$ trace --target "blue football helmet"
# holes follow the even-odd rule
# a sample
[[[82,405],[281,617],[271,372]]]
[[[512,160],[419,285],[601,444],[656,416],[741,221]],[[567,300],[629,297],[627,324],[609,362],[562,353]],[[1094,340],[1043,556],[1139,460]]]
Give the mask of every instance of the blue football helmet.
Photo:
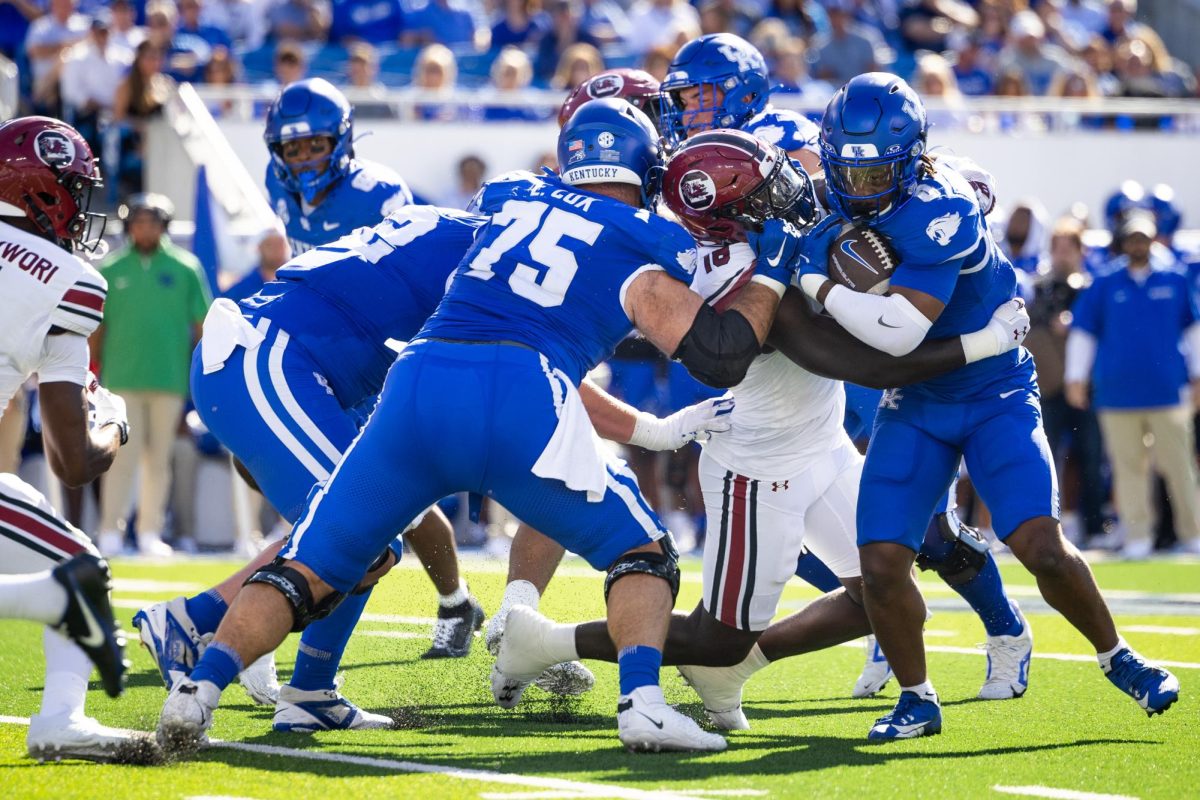
[[[623,99],[605,98],[591,101],[580,107],[563,126],[559,135],[557,151],[560,173],[564,182],[573,185],[584,185],[594,183],[623,183],[637,186],[641,189],[643,205],[650,206],[661,182],[662,152],[658,133],[648,116]]]
[[[925,153],[928,126],[926,112],[920,97],[904,80],[890,73],[874,72],[857,75],[845,84],[833,97],[827,107],[821,125],[820,143],[822,163],[827,182],[827,199],[833,209],[846,219],[874,223],[880,222],[897,212],[911,196],[919,179],[922,157]]]
[[[672,147],[695,132],[717,128],[740,128],[766,107],[770,85],[765,59],[759,50],[741,37],[728,33],[717,33],[702,36],[687,43],[677,53],[660,88],[662,92],[662,127],[664,135]],[[699,108],[685,110],[681,94],[688,87],[699,87]]]
[[[1171,239],[1181,226],[1182,214],[1175,201],[1175,193],[1172,187],[1166,184],[1157,184],[1150,190],[1150,206],[1155,215],[1159,235]]]
[[[1123,182],[1118,188],[1106,201],[1104,209],[1106,225],[1109,231],[1115,232],[1123,217],[1130,211],[1136,209],[1146,209],[1150,206],[1144,187],[1137,181],[1129,179]]]
[[[300,194],[309,204],[323,190],[348,173],[353,155],[353,108],[343,94],[324,78],[310,78],[286,86],[268,109],[264,139],[272,156],[272,168],[275,176],[287,190]],[[282,144],[293,140],[319,136],[329,137],[334,144],[328,157],[290,165],[282,157]]]

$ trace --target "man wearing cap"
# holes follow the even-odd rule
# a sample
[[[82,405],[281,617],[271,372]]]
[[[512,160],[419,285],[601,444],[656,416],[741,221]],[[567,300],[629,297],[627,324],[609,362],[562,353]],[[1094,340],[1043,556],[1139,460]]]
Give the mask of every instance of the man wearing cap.
[[[131,196],[123,210],[128,244],[109,255],[99,267],[109,286],[105,321],[92,337],[92,352],[98,355],[105,385],[118,386],[128,405],[131,435],[103,482],[98,546],[106,556],[123,551],[136,473],[141,472],[137,509],[137,548],[143,555],[166,556],[172,551],[161,539],[170,482],[170,453],[187,392],[191,353],[210,302],[210,293],[197,258],[171,243],[165,232],[174,210],[168,198],[151,192]]]
[[[1130,558],[1144,558],[1153,551],[1152,520],[1149,492],[1149,454],[1166,481],[1182,549],[1200,554],[1200,528],[1197,521],[1197,473],[1193,453],[1192,405],[1200,402],[1200,313],[1185,276],[1178,270],[1151,261],[1151,245],[1157,233],[1153,212],[1136,209],[1127,214],[1116,231],[1120,255],[1112,263],[1113,269],[1082,293],[1072,309],[1073,321],[1067,344],[1065,376],[1067,401],[1076,408],[1096,407],[1112,467],[1118,511],[1127,533],[1123,554]]]

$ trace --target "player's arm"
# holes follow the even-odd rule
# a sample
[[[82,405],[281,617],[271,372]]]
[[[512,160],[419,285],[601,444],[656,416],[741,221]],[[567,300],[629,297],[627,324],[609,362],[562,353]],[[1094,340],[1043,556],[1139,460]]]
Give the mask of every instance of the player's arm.
[[[884,389],[921,382],[969,364],[968,353],[977,356],[974,360],[1018,347],[1028,329],[1028,317],[1020,300],[1013,300],[998,308],[989,324],[979,331],[949,339],[926,340],[905,357],[895,357],[869,346],[848,332],[832,319],[815,313],[801,292],[791,288],[781,302],[767,342],[800,366],[813,373],[871,388]]]
[[[780,300],[792,276],[803,235],[791,225],[777,220],[769,220],[762,233],[750,235],[750,243],[756,254],[770,254],[757,258],[756,274],[726,310],[719,312],[707,304],[681,281],[655,267],[636,274],[625,289],[622,302],[629,318],[640,332],[659,349],[684,365],[692,375],[705,384],[718,388],[729,388],[741,382],[755,357],[760,354]]]
[[[733,398],[712,398],[685,408],[665,418],[641,411],[617,399],[586,378],[579,387],[580,396],[596,431],[602,438],[656,451],[675,450],[694,440],[706,441],[712,434],[726,431],[730,429],[729,415],[733,408]]]
[[[807,274],[802,277],[801,287],[828,311],[839,324],[861,341],[891,356],[900,357],[912,353],[924,339],[934,322],[946,307],[944,302],[926,292],[903,286],[892,286],[887,294],[881,296],[854,291],[838,284],[821,275]]]
[[[69,487],[82,486],[102,474],[109,468],[127,430],[123,402],[98,387],[95,391],[97,404],[97,426],[89,430],[87,390],[83,384],[87,380],[88,352],[86,339],[78,334],[60,333],[47,336],[41,365],[39,369],[39,402],[43,426],[43,442],[48,462],[53,473]]]

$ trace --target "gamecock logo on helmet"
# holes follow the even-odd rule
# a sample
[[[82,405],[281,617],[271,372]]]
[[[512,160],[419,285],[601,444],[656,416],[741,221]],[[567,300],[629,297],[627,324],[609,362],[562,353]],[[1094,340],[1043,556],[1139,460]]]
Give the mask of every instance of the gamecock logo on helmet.
[[[624,84],[624,80],[622,76],[618,75],[603,75],[596,78],[589,83],[587,87],[587,93],[592,99],[611,97],[619,95],[623,88]]]
[[[713,179],[706,173],[700,170],[691,170],[684,175],[680,183],[680,195],[687,206],[698,211],[711,207],[716,197],[716,188]]]
[[[65,167],[74,161],[76,153],[74,144],[65,134],[55,130],[44,130],[38,134],[35,140],[35,151],[41,161],[49,166],[57,168]]]

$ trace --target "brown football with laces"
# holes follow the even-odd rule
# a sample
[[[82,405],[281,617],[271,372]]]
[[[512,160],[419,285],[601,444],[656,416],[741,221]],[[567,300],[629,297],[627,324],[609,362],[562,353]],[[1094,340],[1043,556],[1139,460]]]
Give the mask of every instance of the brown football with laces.
[[[884,235],[865,226],[846,224],[831,244],[828,255],[828,275],[831,280],[854,291],[881,295],[887,292],[891,277],[900,262],[897,255]]]

